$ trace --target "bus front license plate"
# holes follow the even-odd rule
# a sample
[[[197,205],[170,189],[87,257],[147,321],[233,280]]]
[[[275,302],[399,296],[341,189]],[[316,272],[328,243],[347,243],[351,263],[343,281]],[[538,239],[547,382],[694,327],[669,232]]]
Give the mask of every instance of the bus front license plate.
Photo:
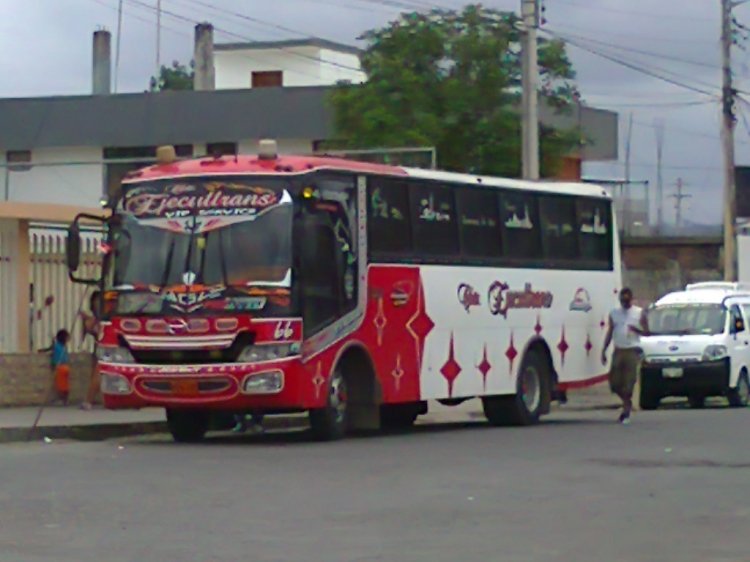
[[[172,390],[174,394],[183,395],[194,395],[198,393],[198,385],[197,381],[193,380],[179,380],[172,382]]]
[[[684,372],[682,368],[674,367],[671,367],[662,369],[662,374],[664,378],[669,378],[673,379],[676,378],[680,378],[683,376]]]

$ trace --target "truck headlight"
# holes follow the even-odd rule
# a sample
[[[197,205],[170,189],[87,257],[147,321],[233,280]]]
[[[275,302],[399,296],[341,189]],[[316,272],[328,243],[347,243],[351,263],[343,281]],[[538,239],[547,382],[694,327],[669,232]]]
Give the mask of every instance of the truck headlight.
[[[278,344],[256,345],[250,345],[243,349],[237,360],[238,362],[251,363],[276,360],[285,358],[299,353],[299,343],[293,343],[291,344]]]
[[[118,395],[126,395],[131,393],[132,389],[130,383],[127,378],[122,375],[107,373],[102,373],[101,378],[101,391],[103,394]]]
[[[703,361],[715,361],[723,359],[728,356],[727,347],[723,345],[710,345],[705,348],[703,355]]]
[[[115,346],[97,346],[96,350],[96,354],[98,361],[108,363],[135,363],[133,355],[127,348]]]
[[[243,379],[241,387],[244,394],[271,394],[280,392],[283,388],[284,378],[282,371],[273,371],[248,375]]]

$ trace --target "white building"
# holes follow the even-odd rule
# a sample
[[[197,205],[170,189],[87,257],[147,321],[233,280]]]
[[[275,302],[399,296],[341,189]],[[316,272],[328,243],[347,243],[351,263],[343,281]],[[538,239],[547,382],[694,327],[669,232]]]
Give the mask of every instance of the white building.
[[[354,83],[362,83],[367,78],[360,68],[359,49],[350,46],[319,39],[301,39],[284,41],[244,43],[218,44],[214,46],[215,83],[216,89],[241,89],[262,87],[328,86],[343,81]]]

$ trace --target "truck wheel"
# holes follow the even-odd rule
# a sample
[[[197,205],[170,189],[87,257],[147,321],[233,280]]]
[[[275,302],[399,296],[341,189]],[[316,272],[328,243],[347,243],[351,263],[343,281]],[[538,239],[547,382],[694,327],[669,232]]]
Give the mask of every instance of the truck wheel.
[[[197,410],[175,409],[167,409],[166,412],[168,428],[174,440],[181,443],[191,443],[200,442],[204,437],[208,429],[210,421],[210,415],[206,412]]]
[[[329,441],[343,438],[346,432],[348,418],[347,413],[348,401],[346,382],[342,372],[337,368],[329,380],[326,407],[310,410],[309,419],[313,436],[318,440]]]
[[[640,393],[638,398],[640,407],[643,410],[655,410],[660,406],[661,397],[652,384],[644,380],[641,381]]]
[[[746,407],[750,404],[750,383],[748,379],[748,375],[746,371],[743,371],[740,376],[736,387],[729,390],[728,397],[730,406],[735,408]]]
[[[537,352],[531,351],[526,355],[518,376],[516,394],[512,396],[489,396],[482,399],[485,416],[492,425],[503,425],[526,426],[538,423],[546,401],[549,401],[549,384],[550,378],[549,367],[546,360]]]
[[[691,408],[696,409],[701,409],[705,406],[705,402],[706,398],[704,395],[698,394],[693,394],[688,396],[688,401]]]

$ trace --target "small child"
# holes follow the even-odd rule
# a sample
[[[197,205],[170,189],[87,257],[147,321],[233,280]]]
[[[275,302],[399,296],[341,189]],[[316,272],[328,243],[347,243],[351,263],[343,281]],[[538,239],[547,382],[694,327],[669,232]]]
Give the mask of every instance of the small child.
[[[55,338],[52,351],[52,367],[54,371],[55,379],[55,387],[57,394],[63,405],[67,405],[69,393],[70,383],[69,379],[70,375],[70,362],[67,348],[67,344],[70,338],[68,331],[63,329],[58,332]]]

